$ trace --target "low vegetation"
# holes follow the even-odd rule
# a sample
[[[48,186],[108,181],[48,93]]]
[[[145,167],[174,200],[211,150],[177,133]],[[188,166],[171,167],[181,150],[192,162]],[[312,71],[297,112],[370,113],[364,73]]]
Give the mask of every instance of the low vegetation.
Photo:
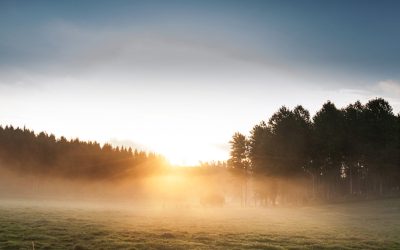
[[[213,208],[163,209],[130,209],[129,206],[119,209],[102,206],[96,207],[92,203],[91,207],[75,206],[71,204],[39,204],[23,202],[2,202],[0,206],[0,249],[32,249],[32,240],[36,249],[210,249],[368,249],[400,249],[400,199],[389,199],[355,203],[296,208]]]

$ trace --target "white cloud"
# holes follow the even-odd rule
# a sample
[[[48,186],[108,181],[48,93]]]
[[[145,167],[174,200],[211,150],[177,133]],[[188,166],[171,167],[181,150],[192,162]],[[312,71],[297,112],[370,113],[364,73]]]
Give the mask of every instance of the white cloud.
[[[383,80],[385,81],[380,81],[377,86],[379,90],[388,95],[395,97],[400,97],[400,83],[399,81],[389,80]]]

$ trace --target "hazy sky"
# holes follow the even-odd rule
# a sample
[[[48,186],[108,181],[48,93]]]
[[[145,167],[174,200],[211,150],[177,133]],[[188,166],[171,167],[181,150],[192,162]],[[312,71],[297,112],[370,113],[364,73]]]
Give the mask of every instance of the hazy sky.
[[[26,126],[38,132],[43,130],[56,135],[123,144],[156,151],[166,155],[175,163],[192,164],[200,160],[226,159],[229,154],[229,140],[235,131],[246,133],[258,122],[266,119],[283,104],[291,108],[300,103],[313,114],[328,98],[341,107],[357,100],[365,101],[375,97],[384,97],[391,103],[396,113],[400,111],[400,1],[186,1],[10,1],[0,0],[0,125]]]

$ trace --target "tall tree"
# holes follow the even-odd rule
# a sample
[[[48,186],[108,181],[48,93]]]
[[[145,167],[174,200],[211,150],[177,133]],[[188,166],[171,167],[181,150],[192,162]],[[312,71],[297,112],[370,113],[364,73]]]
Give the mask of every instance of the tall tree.
[[[365,106],[365,121],[366,127],[364,135],[366,140],[365,145],[365,151],[371,184],[372,191],[381,195],[383,194],[385,181],[391,181],[390,179],[383,177],[391,172],[391,168],[396,164],[396,160],[394,156],[396,149],[396,119],[393,113],[393,109],[387,101],[381,98],[377,98],[369,101]]]
[[[259,175],[263,175],[268,173],[268,156],[272,154],[269,150],[273,146],[268,144],[271,142],[271,138],[272,134],[270,128],[263,120],[259,125],[254,126],[250,133],[249,144],[249,158],[252,170],[255,174]]]
[[[231,142],[230,140],[231,148],[230,158],[228,161],[229,165],[232,167],[236,174],[238,174],[240,178],[240,197],[242,206],[247,206],[248,198],[248,178],[250,169],[249,168],[250,165],[248,155],[249,151],[248,142],[247,138],[241,133],[238,132],[233,135]]]
[[[295,176],[304,173],[303,169],[307,163],[309,159],[308,153],[310,137],[310,119],[309,112],[301,106],[298,106],[292,111],[284,107],[280,108],[276,113],[274,113],[268,123],[272,134],[273,153],[270,157],[274,167],[273,174],[284,176]]]
[[[345,141],[344,124],[344,116],[342,112],[336,108],[336,107],[332,102],[328,101],[322,106],[321,110],[317,112],[313,119],[313,148],[314,146],[313,155],[314,160],[317,166],[319,165],[321,170],[320,174],[324,180],[325,186],[324,194],[326,199],[331,199],[333,195],[337,195],[338,187],[340,185],[341,173],[343,161],[343,155]]]
[[[343,109],[344,119],[345,138],[344,147],[344,156],[345,168],[343,173],[348,181],[349,186],[349,190],[350,195],[357,193],[361,193],[361,185],[364,177],[365,159],[365,153],[363,149],[363,145],[365,144],[364,132],[365,134],[365,118],[364,120],[365,107],[358,101],[353,104],[348,105],[347,107]]]
[[[236,169],[245,170],[247,170],[249,164],[248,157],[248,142],[246,138],[242,133],[236,132],[233,136],[231,142],[230,140],[231,149],[230,156],[231,156],[229,161],[231,166]]]

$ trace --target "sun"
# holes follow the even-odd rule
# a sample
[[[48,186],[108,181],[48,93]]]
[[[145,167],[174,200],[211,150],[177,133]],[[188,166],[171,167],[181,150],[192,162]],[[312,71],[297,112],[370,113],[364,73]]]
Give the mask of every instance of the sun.
[[[174,166],[198,166],[200,162],[204,162],[216,160],[223,160],[226,158],[225,154],[218,149],[213,145],[205,140],[202,141],[200,138],[196,138],[181,136],[175,136],[173,139],[161,140],[154,144],[157,146],[153,149],[159,153],[166,157],[169,162]]]
[[[209,153],[206,147],[202,145],[199,145],[194,142],[189,142],[188,140],[180,138],[182,139],[176,139],[173,143],[169,143],[168,145],[161,144],[159,150],[160,153],[165,156],[172,165],[177,166],[194,166],[199,165],[200,161],[204,159],[209,157]]]
[[[223,161],[229,157],[229,147],[221,147],[220,142],[229,140],[212,128],[203,123],[192,123],[179,116],[174,116],[170,117],[164,117],[156,119],[139,133],[135,132],[130,132],[129,138],[137,138],[138,145],[145,145],[147,151],[155,152],[163,155],[173,166],[198,166],[200,162]],[[160,126],[159,120],[165,121]]]

